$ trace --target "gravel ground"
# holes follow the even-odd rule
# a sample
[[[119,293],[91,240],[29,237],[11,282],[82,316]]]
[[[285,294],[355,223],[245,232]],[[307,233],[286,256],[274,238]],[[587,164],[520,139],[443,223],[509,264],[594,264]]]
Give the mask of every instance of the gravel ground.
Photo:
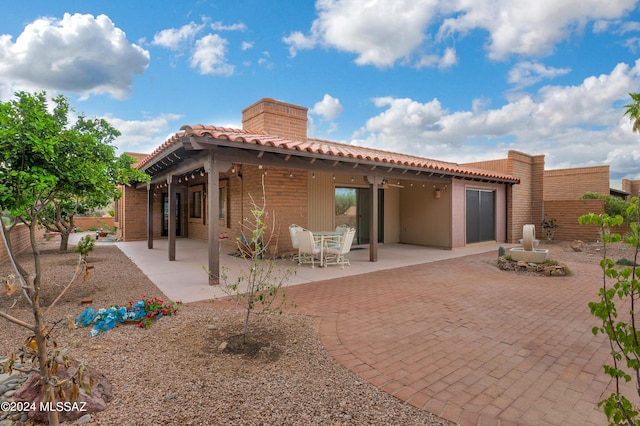
[[[108,377],[113,387],[113,398],[105,411],[93,415],[88,425],[191,425],[214,424],[257,425],[358,425],[362,424],[409,425],[446,425],[450,423],[403,403],[362,380],[336,363],[324,350],[318,336],[318,322],[315,318],[289,315],[254,317],[251,321],[250,342],[257,349],[248,355],[219,350],[221,342],[232,341],[242,330],[242,313],[231,311],[223,301],[206,306],[185,305],[176,316],[163,318],[146,330],[130,325],[122,325],[91,338],[87,327],[70,331],[63,327],[65,320],[52,333],[53,339],[73,357],[96,368]],[[68,315],[76,316],[90,305],[96,309],[135,300],[141,295],[166,298],[116,246],[98,245],[88,259],[94,268],[88,281],[76,283],[49,316],[52,321],[64,320]],[[74,253],[57,253],[51,243],[43,243],[43,305],[49,304],[72,275],[77,259]],[[19,348],[28,334],[25,329],[0,319],[0,355]],[[31,314],[22,300],[9,313],[30,322]],[[0,308],[6,309],[11,300],[0,298]],[[6,265],[0,265],[0,277],[9,273]],[[92,298],[93,304],[80,305],[82,298]],[[31,263],[28,256],[20,256],[26,267]]]

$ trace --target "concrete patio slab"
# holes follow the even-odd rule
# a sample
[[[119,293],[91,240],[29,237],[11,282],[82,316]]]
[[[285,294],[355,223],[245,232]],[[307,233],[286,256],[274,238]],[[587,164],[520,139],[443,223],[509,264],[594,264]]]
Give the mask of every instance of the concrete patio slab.
[[[183,238],[176,240],[176,260],[168,261],[168,239],[154,240],[153,249],[148,249],[146,241],[128,242],[114,243],[172,300],[181,300],[185,303],[213,299],[226,296],[221,286],[212,286],[208,284],[207,272],[204,268],[208,261],[207,243],[191,239]],[[370,262],[368,248],[356,248],[346,256],[351,264],[343,269],[337,265],[313,268],[308,264],[299,265],[286,259],[278,260],[278,267],[293,269],[295,273],[288,282],[289,286],[331,279],[382,270],[464,256],[477,253],[492,252],[497,255],[499,244],[489,243],[453,250],[449,250],[401,244],[385,244],[379,246],[377,262]],[[228,268],[228,282],[233,282],[238,275],[238,271],[243,267],[245,260],[228,254],[221,255],[221,266]]]

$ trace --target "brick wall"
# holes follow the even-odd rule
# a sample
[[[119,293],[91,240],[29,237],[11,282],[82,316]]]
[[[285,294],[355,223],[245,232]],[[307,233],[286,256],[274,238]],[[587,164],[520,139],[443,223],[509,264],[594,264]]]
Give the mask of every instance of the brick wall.
[[[575,200],[587,192],[592,192],[607,195],[610,193],[610,173],[608,165],[601,166],[585,167],[566,169],[548,170],[544,172],[544,200]]]
[[[640,180],[636,180],[622,179],[622,190],[630,193],[632,197],[637,196],[639,196],[638,195],[640,191]]]
[[[307,108],[282,102],[269,98],[264,98],[242,110],[242,117],[243,129],[261,132],[264,132],[270,135],[293,139],[306,139],[307,135]]]
[[[599,228],[592,225],[582,225],[578,224],[578,217],[590,213],[600,214],[604,212],[604,200],[600,199],[588,199],[584,200],[549,200],[545,201],[545,219],[555,219],[559,227],[555,229],[554,240],[572,240],[593,241],[599,238]],[[535,231],[538,239],[544,239],[542,232]]]
[[[536,232],[542,232],[539,228],[542,221],[544,187],[546,183],[544,179],[544,155],[532,155],[510,150],[507,159],[492,160],[465,164],[470,166],[509,174],[520,178],[521,184],[507,186],[507,242],[516,243],[522,238],[522,229],[525,224],[536,224]]]
[[[27,251],[31,252],[29,229],[26,225],[19,223],[11,230],[10,235],[11,242],[14,255],[18,255]],[[0,264],[3,264],[9,260],[9,256],[3,243],[0,240]],[[35,232],[45,232],[40,230]],[[42,235],[35,234],[37,237]]]
[[[263,202],[262,183],[262,178],[264,174],[267,218],[267,222],[271,227],[275,222],[275,234],[271,241],[271,253],[285,253],[293,251],[288,226],[293,223],[300,223],[300,217],[307,217],[307,173],[293,173],[291,178],[289,169],[259,169],[258,167],[244,165],[242,169],[242,195],[243,218],[252,218],[251,214],[252,204],[251,197],[260,208]]]
[[[133,187],[129,186],[122,187],[123,193],[119,203],[122,207],[117,225],[121,231],[119,234],[123,241],[134,241],[145,240],[147,236],[147,190],[143,189],[137,190]]]
[[[106,216],[104,217],[74,217],[74,224],[78,229],[86,231],[90,228],[95,228],[114,227],[114,218],[110,216]]]

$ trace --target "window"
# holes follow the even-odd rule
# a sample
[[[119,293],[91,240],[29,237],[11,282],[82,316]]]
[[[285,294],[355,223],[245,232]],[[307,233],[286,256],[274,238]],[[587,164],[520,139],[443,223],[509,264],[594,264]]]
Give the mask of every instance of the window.
[[[221,181],[219,189],[219,217],[220,225],[224,227],[228,227],[228,221],[229,217],[228,212],[228,189],[226,181]]]
[[[204,223],[204,185],[196,185],[189,188],[189,221],[191,222]]]

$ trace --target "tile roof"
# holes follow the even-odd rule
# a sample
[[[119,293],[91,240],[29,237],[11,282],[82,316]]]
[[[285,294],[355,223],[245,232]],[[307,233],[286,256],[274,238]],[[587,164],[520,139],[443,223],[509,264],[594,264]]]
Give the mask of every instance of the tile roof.
[[[441,172],[448,175],[501,181],[511,183],[519,183],[520,179],[510,175],[493,171],[460,165],[455,163],[442,161],[416,156],[330,141],[316,139],[294,140],[271,135],[261,132],[205,125],[181,126],[181,131],[173,135],[149,155],[135,165],[139,168],[160,156],[174,145],[180,142],[183,137],[188,136],[205,137],[237,143],[239,148],[249,148],[245,145],[252,145],[267,146],[285,150],[304,152],[348,159],[368,161],[382,164],[387,166],[408,167],[423,169],[427,172]]]

